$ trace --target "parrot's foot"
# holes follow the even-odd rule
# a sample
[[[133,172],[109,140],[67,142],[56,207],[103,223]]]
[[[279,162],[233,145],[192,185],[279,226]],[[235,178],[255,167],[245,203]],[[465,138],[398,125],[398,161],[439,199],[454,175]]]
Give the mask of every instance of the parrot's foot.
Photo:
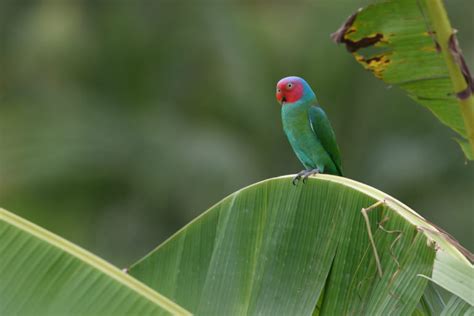
[[[307,180],[309,176],[317,174],[320,174],[321,173],[319,168],[314,168],[316,169],[308,170],[307,171],[303,176],[303,183],[306,183],[306,179]]]
[[[301,178],[307,171],[308,170],[304,170],[300,171],[294,178],[293,177],[292,184],[296,186],[298,182]]]
[[[303,170],[296,175],[293,179],[292,181],[293,185],[297,185],[298,181],[301,179],[303,179],[303,183],[306,183],[307,178],[312,175],[319,174],[320,172],[319,168],[314,168],[316,169],[311,169]]]

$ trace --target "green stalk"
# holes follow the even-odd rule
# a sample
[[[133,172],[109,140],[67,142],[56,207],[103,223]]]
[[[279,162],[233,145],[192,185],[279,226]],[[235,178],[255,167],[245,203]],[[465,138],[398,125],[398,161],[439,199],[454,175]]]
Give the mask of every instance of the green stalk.
[[[441,48],[441,51],[448,69],[455,93],[459,93],[467,88],[467,84],[459,66],[455,61],[449,49],[449,41],[450,37],[453,33],[453,31],[445,9],[442,0],[425,0],[425,4],[430,18],[431,24],[435,33],[436,39]],[[474,153],[474,98],[472,94],[467,98],[465,99],[458,99],[463,117],[468,139]]]

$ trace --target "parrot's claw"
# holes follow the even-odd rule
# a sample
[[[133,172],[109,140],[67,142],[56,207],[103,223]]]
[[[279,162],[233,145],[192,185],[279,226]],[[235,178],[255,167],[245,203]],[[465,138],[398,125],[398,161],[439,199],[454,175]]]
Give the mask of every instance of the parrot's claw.
[[[308,170],[304,170],[300,171],[294,178],[293,177],[292,184],[296,186],[298,182],[305,174]]]
[[[314,168],[316,169],[308,170],[306,171],[303,177],[303,183],[307,183],[306,182],[309,176],[317,174],[321,173],[320,172],[319,168]]]
[[[303,179],[303,183],[306,183],[307,178],[312,175],[317,174],[321,173],[320,172],[319,168],[317,168],[313,169],[303,170],[300,172],[293,178],[292,183],[292,184],[296,186],[298,182],[302,177]]]

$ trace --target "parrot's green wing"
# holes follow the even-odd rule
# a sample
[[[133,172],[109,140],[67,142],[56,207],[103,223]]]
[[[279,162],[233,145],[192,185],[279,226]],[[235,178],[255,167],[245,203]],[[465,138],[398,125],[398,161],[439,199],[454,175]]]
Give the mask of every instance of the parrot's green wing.
[[[333,129],[327,116],[323,109],[317,106],[312,106],[309,110],[309,118],[311,127],[313,131],[326,151],[330,156],[332,160],[337,168],[340,175],[342,176],[342,168],[340,154]]]

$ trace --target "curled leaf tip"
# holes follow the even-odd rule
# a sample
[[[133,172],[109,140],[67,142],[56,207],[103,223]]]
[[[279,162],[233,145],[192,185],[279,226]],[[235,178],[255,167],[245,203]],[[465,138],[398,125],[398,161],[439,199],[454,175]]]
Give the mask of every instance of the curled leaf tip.
[[[353,24],[359,12],[363,10],[362,9],[361,7],[358,11],[349,16],[347,19],[341,26],[338,30],[330,35],[332,40],[337,44],[343,43],[344,41],[344,37],[346,33]]]
[[[344,43],[348,52],[353,53],[357,51],[362,48],[373,46],[382,41],[386,41],[382,33],[375,33],[364,37],[358,40],[352,40],[347,37],[348,34],[353,33],[357,31],[353,25],[359,13],[363,10],[359,8],[359,10],[350,16],[348,18],[341,26],[337,31],[331,34],[331,39],[337,44]]]

